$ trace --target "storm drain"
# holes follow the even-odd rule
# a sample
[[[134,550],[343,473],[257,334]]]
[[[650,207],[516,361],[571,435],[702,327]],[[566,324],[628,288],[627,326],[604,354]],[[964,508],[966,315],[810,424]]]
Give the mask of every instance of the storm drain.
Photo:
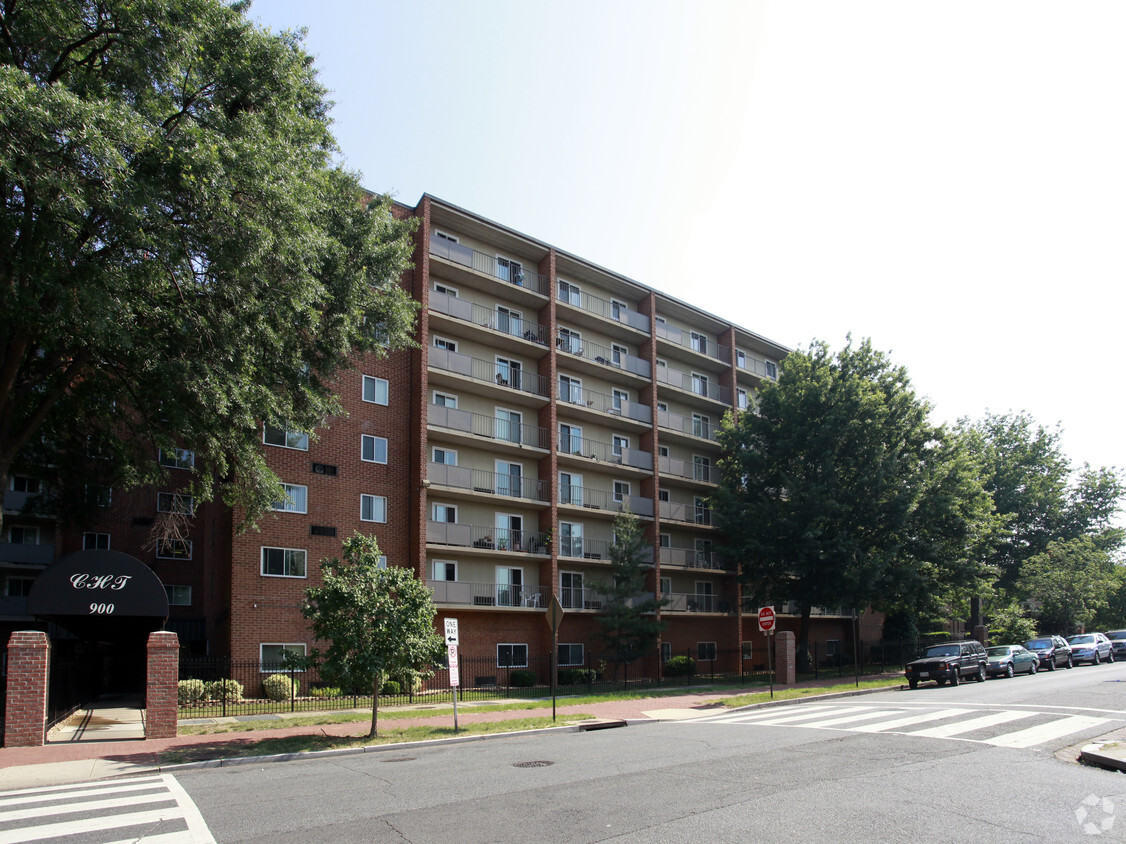
[[[534,768],[550,766],[554,764],[552,761],[540,760],[536,760],[532,761],[529,761],[514,763],[514,767],[521,768]]]

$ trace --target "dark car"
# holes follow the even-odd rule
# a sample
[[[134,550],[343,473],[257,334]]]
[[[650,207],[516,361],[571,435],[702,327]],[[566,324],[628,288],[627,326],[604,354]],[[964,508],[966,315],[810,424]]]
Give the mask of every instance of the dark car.
[[[1073,668],[1073,660],[1071,650],[1066,640],[1059,636],[1053,635],[1042,635],[1024,642],[1024,647],[1037,655],[1040,661],[1040,667],[1053,672],[1057,666]]]
[[[986,678],[987,655],[983,646],[978,641],[968,640],[961,642],[949,642],[929,646],[922,657],[907,664],[905,672],[909,687],[915,689],[921,680],[935,680],[940,686],[949,681],[951,685],[957,685],[963,677],[983,682]]]
[[[1072,659],[1076,662],[1089,662],[1094,665],[1099,665],[1102,661],[1114,662],[1114,653],[1109,639],[1100,632],[1092,632],[1068,637],[1068,641],[1072,654]]]
[[[1105,634],[1110,641],[1112,646],[1112,653],[1115,660],[1126,659],[1126,630],[1115,630],[1109,631]]]
[[[1002,676],[1011,678],[1017,673],[1024,673],[1035,674],[1039,665],[1039,658],[1030,651],[1019,645],[1000,645],[987,648],[988,661],[986,671],[988,676]]]

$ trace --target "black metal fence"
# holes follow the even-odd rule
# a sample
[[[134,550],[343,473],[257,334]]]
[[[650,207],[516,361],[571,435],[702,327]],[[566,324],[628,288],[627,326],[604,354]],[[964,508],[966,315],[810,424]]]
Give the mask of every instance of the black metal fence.
[[[47,730],[60,723],[97,696],[100,686],[102,666],[100,660],[87,658],[63,658],[53,654],[50,661],[48,684]]]

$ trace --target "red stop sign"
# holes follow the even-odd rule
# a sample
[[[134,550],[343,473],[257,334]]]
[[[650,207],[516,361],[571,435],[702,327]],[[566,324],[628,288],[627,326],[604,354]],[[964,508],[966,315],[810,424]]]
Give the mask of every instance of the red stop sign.
[[[758,614],[758,621],[761,632],[769,632],[773,630],[775,626],[775,612],[772,606],[767,606],[759,609]]]

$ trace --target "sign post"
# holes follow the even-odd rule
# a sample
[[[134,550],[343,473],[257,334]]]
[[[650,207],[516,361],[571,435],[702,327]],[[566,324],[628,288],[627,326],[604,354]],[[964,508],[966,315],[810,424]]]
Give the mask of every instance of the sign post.
[[[775,612],[772,606],[766,606],[759,609],[758,614],[758,622],[760,630],[766,635],[767,665],[768,669],[768,679],[770,687],[770,696],[773,700],[773,673],[771,648],[772,636],[776,623],[776,619]]]
[[[558,631],[565,611],[562,607],[557,594],[552,600],[547,612],[546,619],[552,631],[552,649],[550,662],[552,703],[553,707],[553,723],[556,719],[557,665]]]
[[[458,733],[458,702],[460,681],[459,677],[458,648],[459,640],[458,621],[454,618],[446,618],[444,623],[445,631],[445,638],[448,650],[448,665],[450,684],[453,691],[454,725],[454,733]]]

